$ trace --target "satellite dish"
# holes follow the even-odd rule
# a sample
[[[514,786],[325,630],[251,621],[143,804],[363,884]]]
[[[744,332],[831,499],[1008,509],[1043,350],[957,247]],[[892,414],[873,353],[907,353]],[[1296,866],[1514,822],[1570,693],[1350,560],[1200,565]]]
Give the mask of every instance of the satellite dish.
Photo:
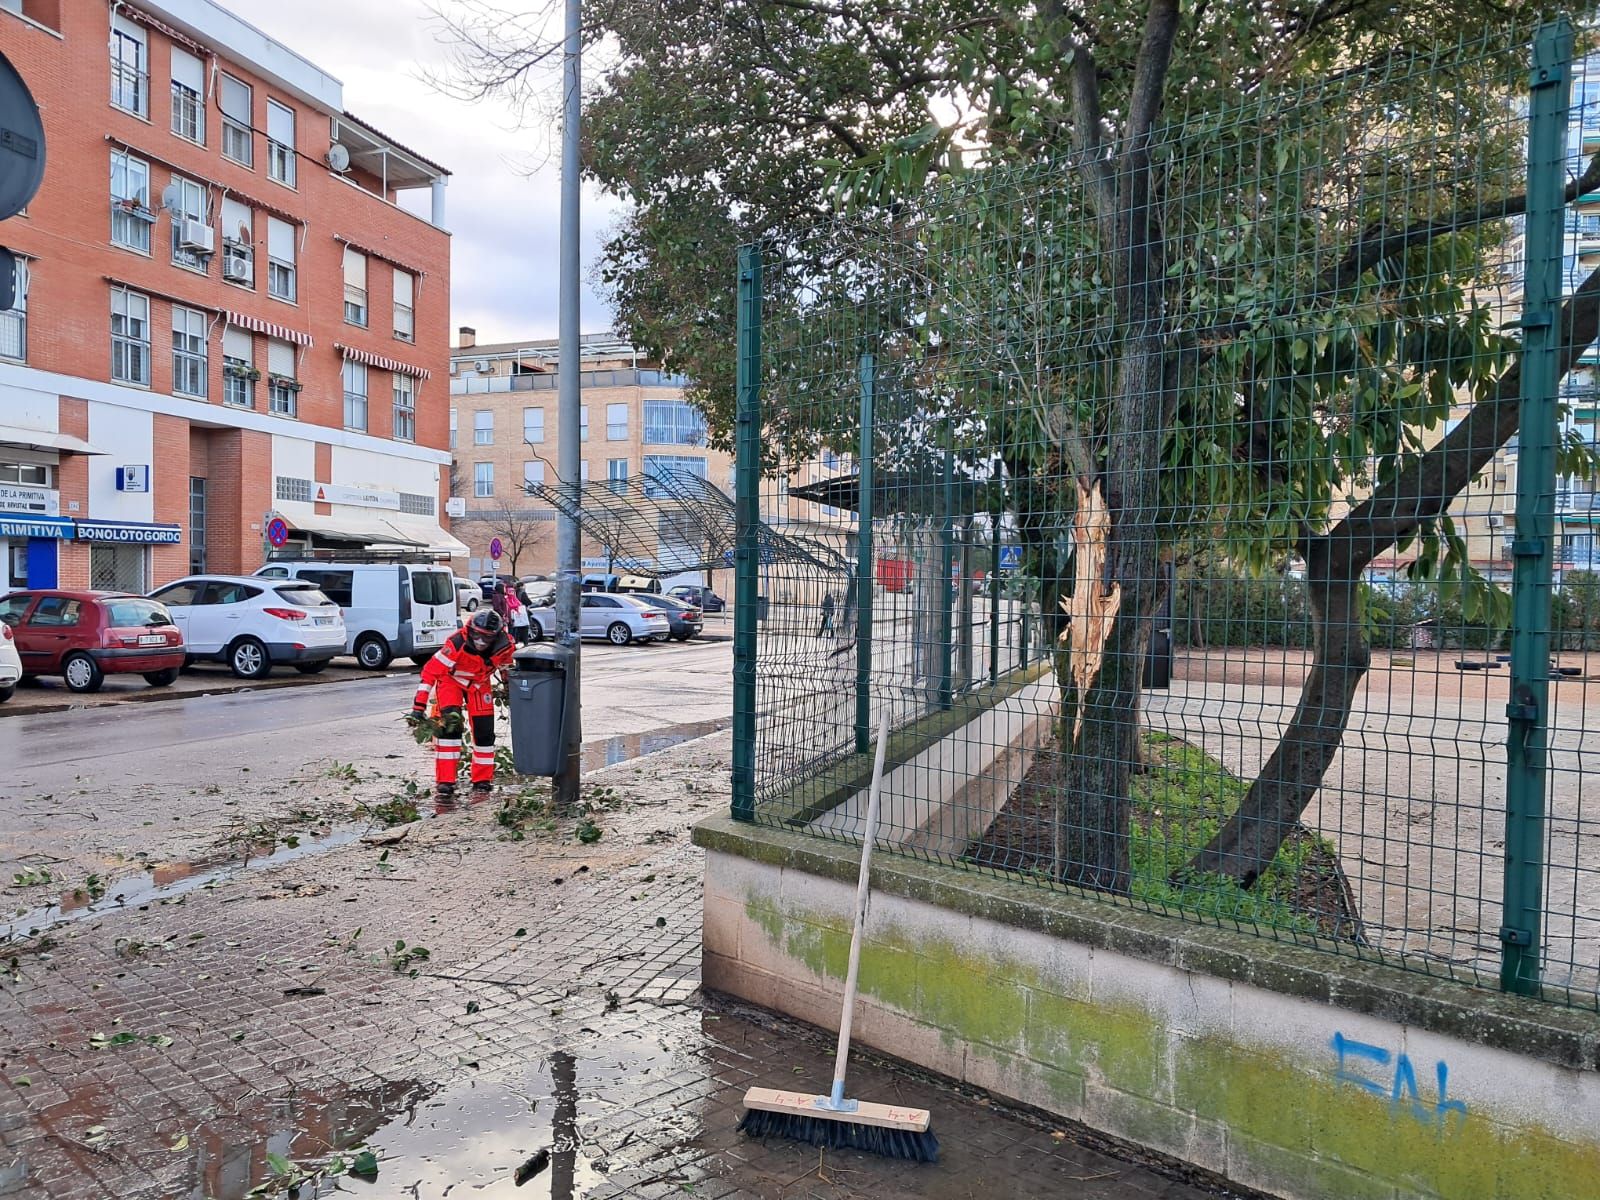
[[[0,53],[0,220],[8,219],[23,210],[36,194],[42,181],[46,158],[45,133],[38,109],[25,83],[4,55]]]
[[[175,182],[162,191],[162,207],[170,214],[179,214],[182,209],[182,203],[181,188]]]
[[[332,143],[325,156],[328,164],[335,172],[344,173],[350,167],[350,155],[348,149],[339,143]]]

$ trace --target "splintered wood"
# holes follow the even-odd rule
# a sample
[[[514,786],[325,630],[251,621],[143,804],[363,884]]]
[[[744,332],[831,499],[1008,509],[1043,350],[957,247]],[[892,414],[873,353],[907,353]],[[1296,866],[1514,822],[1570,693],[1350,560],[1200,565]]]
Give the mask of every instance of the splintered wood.
[[[1077,485],[1077,510],[1073,522],[1075,581],[1071,596],[1061,596],[1060,605],[1069,618],[1060,640],[1067,650],[1070,676],[1081,701],[1099,673],[1106,645],[1120,607],[1121,585],[1107,579],[1106,560],[1111,517],[1097,482],[1087,485],[1080,479]],[[1081,732],[1085,706],[1080,702],[1076,707],[1073,732],[1074,742]]]

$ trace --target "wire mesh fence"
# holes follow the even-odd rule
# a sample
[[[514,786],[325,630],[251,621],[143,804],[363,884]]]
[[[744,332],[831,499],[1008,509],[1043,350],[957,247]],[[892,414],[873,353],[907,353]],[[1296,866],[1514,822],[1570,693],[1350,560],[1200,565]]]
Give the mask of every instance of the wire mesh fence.
[[[857,837],[876,718],[891,709],[882,848],[1094,894],[1576,1004],[1600,1004],[1600,820],[1582,762],[1600,746],[1600,561],[1593,549],[1600,256],[1600,61],[1574,57],[1571,28],[1558,23],[1517,38],[1473,35],[1334,69],[1315,87],[1250,95],[1222,110],[1172,111],[1148,143],[1017,168],[991,162],[872,210],[842,208],[802,236],[746,249],[741,261],[734,815],[826,837]],[[829,553],[790,554],[788,536]]]

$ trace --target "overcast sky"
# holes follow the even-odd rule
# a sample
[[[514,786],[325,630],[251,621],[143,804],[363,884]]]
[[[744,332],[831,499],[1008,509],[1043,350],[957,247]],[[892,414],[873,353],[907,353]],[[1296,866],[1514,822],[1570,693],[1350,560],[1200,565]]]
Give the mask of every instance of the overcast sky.
[[[443,95],[422,78],[425,72],[448,67],[448,51],[425,0],[218,0],[222,4],[343,81],[345,107],[397,141],[450,169],[446,223],[453,236],[451,337],[460,324],[476,327],[480,343],[556,335],[559,189],[559,128],[518,129],[518,116],[506,102],[469,104]],[[615,201],[586,188],[583,209],[583,331],[592,332],[609,328],[610,311],[589,286],[599,247],[618,210]],[[496,0],[506,8],[531,7],[527,0]]]

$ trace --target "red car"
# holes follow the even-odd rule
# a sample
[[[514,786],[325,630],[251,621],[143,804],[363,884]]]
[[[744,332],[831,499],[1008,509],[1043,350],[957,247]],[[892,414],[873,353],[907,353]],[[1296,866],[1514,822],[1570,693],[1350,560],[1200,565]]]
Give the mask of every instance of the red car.
[[[162,604],[136,595],[103,591],[21,590],[0,598],[0,619],[11,625],[24,676],[61,675],[70,691],[81,693],[99,690],[107,674],[141,674],[150,685],[163,688],[174,683],[185,660],[183,636]]]

